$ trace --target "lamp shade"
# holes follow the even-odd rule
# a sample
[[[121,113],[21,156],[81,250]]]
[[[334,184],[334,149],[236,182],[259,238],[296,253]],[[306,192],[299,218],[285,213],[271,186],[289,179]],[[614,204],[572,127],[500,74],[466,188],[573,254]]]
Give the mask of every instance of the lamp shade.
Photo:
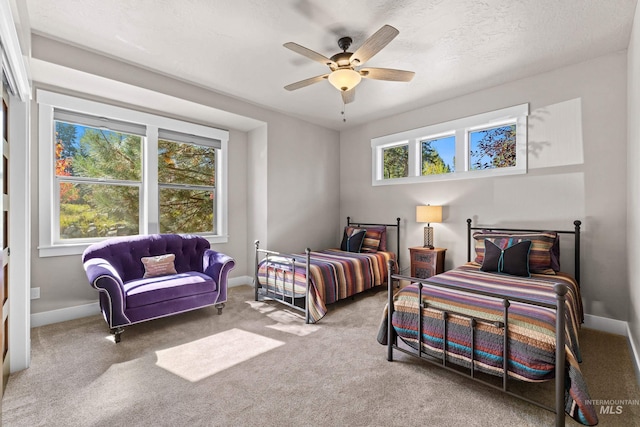
[[[417,206],[416,211],[416,222],[423,223],[438,223],[442,222],[442,206],[435,206],[427,205],[425,206]]]
[[[352,69],[346,68],[344,69],[338,69],[334,71],[329,75],[328,79],[330,83],[340,91],[348,91],[352,89],[361,82],[361,75],[356,71]]]

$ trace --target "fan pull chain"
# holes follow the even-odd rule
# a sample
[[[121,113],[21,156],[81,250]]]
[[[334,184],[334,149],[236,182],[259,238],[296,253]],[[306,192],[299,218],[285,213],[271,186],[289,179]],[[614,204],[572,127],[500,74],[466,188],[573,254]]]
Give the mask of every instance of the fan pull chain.
[[[341,112],[341,113],[343,117],[343,122],[346,122],[346,104],[343,99],[343,108]]]

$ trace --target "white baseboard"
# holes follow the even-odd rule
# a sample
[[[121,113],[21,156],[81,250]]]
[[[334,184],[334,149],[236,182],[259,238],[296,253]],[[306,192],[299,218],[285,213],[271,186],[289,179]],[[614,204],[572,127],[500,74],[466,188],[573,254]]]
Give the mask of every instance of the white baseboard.
[[[583,326],[587,328],[594,329],[600,331],[607,332],[615,334],[624,336],[628,336],[628,325],[626,321],[622,321],[593,315],[585,314],[584,316],[585,320]]]
[[[635,370],[636,378],[639,385],[640,383],[640,349],[634,339],[633,335],[630,330],[629,326],[627,324],[627,335],[629,344],[631,351],[631,355]]]
[[[100,313],[99,303],[93,303],[38,313],[31,314],[31,328],[75,319],[95,315]],[[228,287],[232,287],[244,285],[252,285],[253,280],[251,276],[241,276],[228,279]]]
[[[250,276],[238,276],[240,277],[229,278],[228,281],[228,287],[232,287],[244,285],[249,285],[253,286],[253,278]]]
[[[100,313],[99,303],[93,303],[87,304],[44,312],[31,314],[30,318],[32,328],[45,325],[62,322],[79,318],[92,316]]]

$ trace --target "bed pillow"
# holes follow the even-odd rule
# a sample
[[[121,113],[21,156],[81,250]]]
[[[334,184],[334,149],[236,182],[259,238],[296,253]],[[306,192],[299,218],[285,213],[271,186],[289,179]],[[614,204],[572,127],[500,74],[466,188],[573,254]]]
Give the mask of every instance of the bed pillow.
[[[367,230],[353,227],[347,226],[344,231],[343,237],[340,249],[344,251],[353,252],[360,252],[365,236]]]
[[[549,231],[544,233],[545,234],[549,233],[555,235],[555,239],[551,248],[551,268],[557,273],[560,269],[560,236],[554,231]],[[499,234],[501,235],[506,233],[496,231],[486,230],[482,230],[482,234]],[[523,232],[518,233],[514,231],[508,234],[516,236],[519,235],[525,235],[529,233]]]
[[[530,277],[529,264],[529,255],[532,242],[527,240],[516,243],[504,249],[501,248],[489,239],[485,239],[484,243],[485,249],[484,257],[482,265],[480,269],[483,271],[503,273],[517,276]]]
[[[550,231],[538,233],[504,233],[487,231],[473,233],[476,255],[475,262],[482,265],[485,251],[485,239],[489,239],[500,248],[504,249],[524,240],[531,241],[531,246],[529,256],[529,269],[531,273],[554,275],[559,269],[559,256],[558,233]]]
[[[175,258],[175,254],[165,254],[163,255],[146,257],[140,258],[145,268],[145,273],[143,278],[147,278],[168,275],[173,274],[177,274],[174,263]]]
[[[382,230],[367,227],[364,239],[361,248],[361,252],[366,253],[376,253],[379,249],[382,237]]]
[[[368,230],[380,231],[380,240],[377,251],[387,251],[387,231],[386,226],[369,226],[365,228]]]

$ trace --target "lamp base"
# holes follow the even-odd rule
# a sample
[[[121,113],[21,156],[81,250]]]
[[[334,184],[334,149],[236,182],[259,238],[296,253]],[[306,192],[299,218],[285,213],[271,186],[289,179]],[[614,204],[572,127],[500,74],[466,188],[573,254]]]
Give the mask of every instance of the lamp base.
[[[424,227],[424,248],[434,249],[433,242],[433,227],[427,226],[428,227]]]

